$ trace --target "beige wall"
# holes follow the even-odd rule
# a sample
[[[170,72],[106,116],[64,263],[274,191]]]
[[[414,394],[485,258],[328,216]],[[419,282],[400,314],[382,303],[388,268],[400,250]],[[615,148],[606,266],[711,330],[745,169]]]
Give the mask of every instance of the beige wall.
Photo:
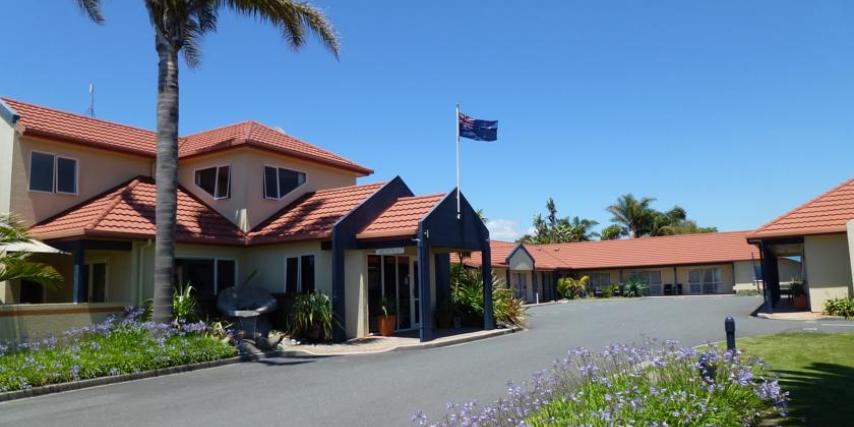
[[[362,337],[369,335],[368,287],[367,252],[362,250],[351,250],[346,252],[345,257],[345,326],[347,337]]]
[[[818,312],[823,310],[824,302],[828,299],[840,297],[850,297],[852,293],[852,282],[851,259],[849,253],[849,244],[847,235],[843,233],[829,235],[805,236],[804,241],[804,258],[808,291],[812,311]]]
[[[533,270],[534,264],[534,260],[523,250],[516,250],[513,254],[508,261],[508,265],[511,270],[525,270],[529,271]]]
[[[15,145],[12,161],[11,211],[15,212],[28,224],[35,223],[91,198],[139,175],[151,176],[154,159],[128,155],[70,144],[25,137],[20,137]],[[30,155],[32,151],[39,151],[77,159],[78,177],[78,195],[71,195],[29,191],[29,175]]]
[[[738,261],[734,263],[734,273],[735,291],[750,290],[761,291],[754,280],[754,261]],[[755,264],[759,265],[758,259]]]
[[[319,240],[287,244],[254,246],[245,248],[245,262],[241,269],[243,277],[257,270],[256,276],[253,280],[253,285],[262,287],[273,293],[283,293],[285,289],[285,258],[304,255],[315,255],[315,290],[331,296],[331,251],[323,251]]]
[[[185,187],[244,230],[249,230],[306,192],[355,184],[357,175],[352,172],[320,165],[273,153],[247,147],[220,152],[181,161],[179,172],[179,182]],[[286,168],[306,173],[306,183],[280,200],[272,200],[263,198],[263,171],[265,165]],[[196,186],[194,180],[195,170],[219,165],[231,165],[231,197],[227,199],[217,200]]]
[[[0,117],[0,212],[10,212],[10,194],[12,182],[12,164],[16,133],[12,124]]]
[[[100,304],[77,304],[65,303],[63,304],[13,305],[0,305],[0,340],[16,340],[26,337],[32,338],[42,336],[59,334],[71,328],[85,326],[102,321],[108,315],[122,312],[124,306],[115,304],[104,303]],[[39,314],[47,312],[52,314]]]

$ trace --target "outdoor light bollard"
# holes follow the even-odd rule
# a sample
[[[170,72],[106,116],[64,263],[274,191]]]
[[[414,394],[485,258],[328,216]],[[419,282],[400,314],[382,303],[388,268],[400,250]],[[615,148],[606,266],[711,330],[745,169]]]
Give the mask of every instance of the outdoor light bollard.
[[[735,322],[733,317],[729,316],[725,320],[725,327],[727,347],[727,351],[735,351],[736,347],[735,340]]]

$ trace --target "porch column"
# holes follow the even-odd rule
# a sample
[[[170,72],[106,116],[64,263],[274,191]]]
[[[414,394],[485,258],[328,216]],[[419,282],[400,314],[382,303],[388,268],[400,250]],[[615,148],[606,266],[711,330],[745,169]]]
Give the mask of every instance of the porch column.
[[[493,317],[492,282],[491,249],[488,239],[482,249],[482,271],[483,281],[484,303],[484,329],[490,330],[495,328],[494,315]]]
[[[88,296],[88,283],[86,283],[85,251],[84,240],[78,240],[73,243],[74,264],[73,265],[73,280],[72,299],[74,303],[83,303],[87,302]]]
[[[446,253],[441,254],[437,254],[434,256],[436,292],[436,307],[442,309],[450,309],[451,299],[450,274],[450,256]]]
[[[332,293],[331,297],[332,301],[333,320],[333,341],[338,342],[346,341],[347,337],[346,327],[345,274],[345,255],[343,245],[338,240],[335,232],[333,232],[331,262],[332,260],[332,273],[331,277],[332,281]]]
[[[420,342],[429,341],[433,339],[433,314],[431,308],[430,291],[431,287],[430,280],[430,246],[427,240],[427,235],[419,226],[418,251],[419,273],[420,315],[421,324],[420,329]],[[438,263],[436,267],[438,269]]]

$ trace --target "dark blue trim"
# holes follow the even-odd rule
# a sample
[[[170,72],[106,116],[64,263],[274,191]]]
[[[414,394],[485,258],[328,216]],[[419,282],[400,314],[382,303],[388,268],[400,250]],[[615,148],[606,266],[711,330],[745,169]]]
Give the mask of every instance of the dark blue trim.
[[[85,246],[84,241],[75,241],[73,247],[73,254],[74,258],[73,271],[73,284],[72,295],[74,303],[82,303],[87,302],[88,296],[88,283],[86,283],[85,260]]]
[[[1,99],[0,100],[0,118],[1,118],[11,125],[14,126],[20,118],[19,114],[10,106]]]
[[[333,227],[331,240],[332,260],[332,306],[335,319],[333,330],[333,339],[338,342],[346,340],[346,306],[345,295],[346,291],[345,274],[345,250],[350,249],[355,249],[359,247],[359,243],[356,238],[356,234],[370,224],[386,209],[392,205],[401,197],[412,196],[412,192],[399,176],[390,181],[366,199],[358,206],[336,222]]]
[[[418,252],[418,263],[420,305],[419,309],[421,314],[420,319],[421,323],[419,333],[420,337],[420,341],[425,342],[433,339],[433,319],[434,317],[431,309],[430,274],[430,245],[423,228],[419,225]]]

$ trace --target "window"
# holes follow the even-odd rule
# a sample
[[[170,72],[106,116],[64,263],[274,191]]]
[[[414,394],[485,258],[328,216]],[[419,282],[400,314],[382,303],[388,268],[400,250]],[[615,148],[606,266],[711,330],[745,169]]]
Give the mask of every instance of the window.
[[[690,292],[695,294],[704,293],[708,294],[713,293],[718,293],[719,287],[721,283],[721,272],[720,268],[708,268],[704,269],[689,270],[689,280]]]
[[[285,293],[307,293],[314,292],[315,288],[315,260],[313,255],[305,255],[297,257],[287,257],[285,261]]]
[[[230,166],[219,166],[196,170],[195,173],[195,184],[200,188],[216,199],[226,199],[230,197]]]
[[[280,199],[292,191],[306,182],[306,176],[304,173],[282,168],[278,168],[269,166],[265,166],[264,173],[264,197],[270,199]]]
[[[638,272],[634,272],[630,275],[636,277],[642,281],[647,285],[648,293],[651,295],[662,295],[662,290],[661,271],[640,271]]]
[[[63,157],[52,154],[32,151],[31,155],[30,164],[30,181],[29,190],[34,191],[69,194],[77,194],[77,161],[74,159]]]
[[[590,281],[590,285],[591,289],[598,290],[602,289],[606,287],[610,286],[610,273],[604,272],[594,272],[589,275]]]
[[[19,283],[19,288],[18,303],[23,303],[36,304],[45,302],[45,289],[41,284],[26,280],[21,280]]]
[[[515,297],[523,300],[527,300],[527,286],[526,275],[525,273],[513,272],[511,275]]]
[[[87,302],[100,303],[106,302],[107,294],[107,263],[102,261],[100,262],[95,262],[85,265],[84,276],[84,282],[88,288],[85,293]]]

